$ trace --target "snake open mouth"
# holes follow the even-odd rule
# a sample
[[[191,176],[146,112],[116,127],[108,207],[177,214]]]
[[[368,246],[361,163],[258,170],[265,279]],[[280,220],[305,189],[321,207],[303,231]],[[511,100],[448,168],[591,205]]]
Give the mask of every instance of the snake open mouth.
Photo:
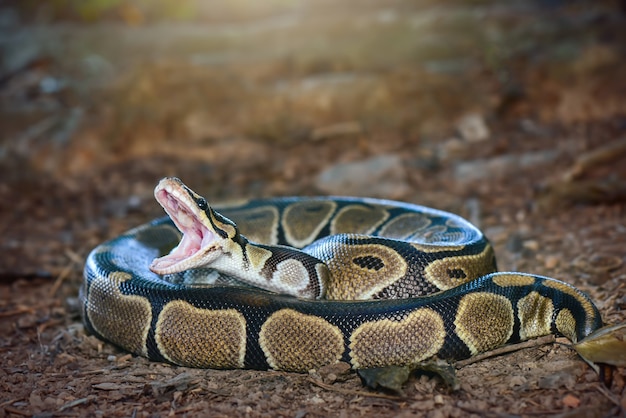
[[[150,266],[151,271],[161,275],[176,273],[204,265],[211,261],[215,256],[215,251],[219,248],[217,235],[211,229],[210,223],[205,212],[199,208],[189,193],[178,179],[168,178],[161,181],[155,190],[155,197],[183,235],[179,245],[173,249],[170,253],[159,258],[155,258]]]

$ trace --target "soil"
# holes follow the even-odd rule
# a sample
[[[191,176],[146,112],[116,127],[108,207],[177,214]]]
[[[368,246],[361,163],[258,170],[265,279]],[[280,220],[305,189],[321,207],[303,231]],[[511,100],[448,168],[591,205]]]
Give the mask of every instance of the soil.
[[[477,224],[494,244],[500,271],[527,271],[564,280],[590,294],[608,324],[626,322],[626,34],[626,17],[618,2],[484,2],[436,4],[371,0],[358,7],[348,2],[271,2],[275,7],[238,18],[230,7],[216,23],[205,16],[177,22],[106,18],[95,22],[26,19],[10,8],[0,9],[4,34],[0,86],[0,417],[35,416],[289,416],[293,417],[362,416],[532,416],[601,417],[626,415],[626,369],[617,368],[601,382],[597,373],[576,355],[566,339],[544,342],[457,367],[460,389],[451,392],[436,375],[413,375],[399,394],[365,388],[357,374],[340,364],[301,374],[272,371],[188,369],[138,358],[84,332],[77,299],[85,257],[99,243],[163,214],[151,193],[160,178],[174,174],[215,203],[250,197],[336,193],[377,195],[431,206],[457,213]],[[379,170],[379,155],[397,163],[389,171]],[[352,163],[373,173],[364,178]],[[323,172],[333,169],[330,184]]]

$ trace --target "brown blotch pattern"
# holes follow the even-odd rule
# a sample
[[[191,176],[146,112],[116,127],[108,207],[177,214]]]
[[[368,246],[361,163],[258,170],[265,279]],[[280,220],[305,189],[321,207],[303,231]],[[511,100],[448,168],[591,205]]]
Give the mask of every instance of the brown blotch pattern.
[[[206,368],[243,368],[246,348],[246,321],[242,314],[235,309],[215,310],[201,309],[193,306],[185,301],[178,300],[167,303],[159,315],[155,331],[155,340],[162,355],[175,364],[191,367]]]
[[[469,348],[472,355],[492,349],[505,343],[512,335],[514,323],[514,313],[510,300],[502,296],[484,292],[466,294],[460,301],[454,323],[457,335]]]
[[[426,244],[415,242],[411,242],[410,245],[420,252],[427,253],[434,253],[448,251],[462,251],[465,247],[465,245],[448,245],[430,244]]]
[[[547,287],[551,288],[556,289],[573,297],[578,301],[583,308],[588,318],[594,318],[596,314],[593,304],[582,294],[582,292],[567,283],[556,280],[550,279],[545,279],[542,284]]]
[[[147,355],[146,341],[152,318],[151,306],[148,300],[140,296],[122,294],[119,288],[120,284],[132,278],[130,274],[121,271],[110,273],[108,277],[95,277],[90,284],[86,298],[86,314],[96,332],[105,337],[113,343],[131,352],[145,356]]]
[[[426,279],[442,290],[446,290],[460,285],[493,272],[494,270],[493,259],[494,261],[493,248],[487,244],[481,253],[473,255],[457,255],[436,260],[430,263],[424,270]],[[457,275],[451,275],[450,272],[458,272],[463,271],[465,277],[460,277]]]
[[[272,282],[278,289],[290,289],[301,292],[307,288],[312,280],[310,280],[308,271],[304,265],[299,261],[295,259],[287,259],[278,263],[275,267],[272,277]]]
[[[443,319],[433,310],[426,308],[421,308],[412,312],[400,321],[386,319],[364,323],[353,332],[350,338],[350,352],[351,362],[354,368],[366,368],[383,367],[393,365],[414,365],[436,354],[443,346],[446,334]]]
[[[262,269],[264,268],[268,260],[272,257],[273,253],[269,250],[255,245],[246,245],[245,248],[247,258],[249,262],[248,268],[253,272],[258,272],[261,274]],[[243,253],[239,254],[239,245],[233,245],[233,253],[238,257],[243,257]],[[266,277],[266,279],[270,279],[270,277]]]
[[[577,342],[576,331],[576,320],[573,315],[569,309],[562,309],[557,315],[555,322],[557,330],[563,335],[569,339],[573,342]]]
[[[389,217],[389,212],[383,208],[377,207],[372,208],[359,205],[350,205],[341,209],[332,220],[331,225],[331,234],[353,233],[356,234],[370,234]]]
[[[365,245],[350,245],[337,252],[332,259],[326,260],[326,264],[331,272],[326,295],[327,299],[340,300],[359,300],[368,299],[404,276],[408,268],[408,262],[398,252],[386,246],[378,244],[369,244]],[[370,257],[380,259],[384,266],[377,270],[363,267],[353,261],[358,257]]]
[[[492,277],[492,281],[497,285],[501,287],[522,286],[529,286],[534,284],[535,278],[531,276],[526,275],[512,274],[497,274]]]
[[[416,213],[408,213],[397,216],[385,224],[377,235],[383,237],[402,240],[407,240],[414,235],[427,228],[432,223],[431,219],[427,215]]]
[[[263,206],[249,209],[226,209],[221,212],[227,217],[235,222],[238,228],[240,233],[253,242],[270,245],[275,245],[278,241],[278,220],[279,216],[277,207],[271,206]]]
[[[517,306],[518,312],[518,317],[520,321],[520,338],[524,340],[549,334],[550,333],[552,317],[554,310],[553,302],[549,298],[542,296],[537,292],[531,292],[526,296],[518,300]]]
[[[317,236],[330,219],[336,208],[337,204],[332,201],[309,201],[303,202],[293,203],[285,209],[281,223],[287,240],[289,244],[297,248],[301,248],[311,243]]]
[[[262,326],[259,335],[259,343],[266,357],[268,363],[273,369],[289,371],[304,372],[338,362],[343,354],[344,348],[343,336],[341,330],[320,317],[310,315],[306,315],[290,309],[283,309],[272,314]]]

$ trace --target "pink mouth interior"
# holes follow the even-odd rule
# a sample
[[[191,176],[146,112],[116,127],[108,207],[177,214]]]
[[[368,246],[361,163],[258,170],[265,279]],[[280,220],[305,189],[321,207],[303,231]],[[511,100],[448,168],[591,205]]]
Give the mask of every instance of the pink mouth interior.
[[[156,198],[163,207],[183,235],[179,245],[170,252],[170,254],[155,259],[149,268],[157,274],[167,274],[179,272],[192,268],[199,267],[198,263],[203,255],[212,248],[211,244],[215,242],[215,234],[210,231],[198,218],[197,214],[187,205],[172,194],[165,190],[159,190],[156,194]]]

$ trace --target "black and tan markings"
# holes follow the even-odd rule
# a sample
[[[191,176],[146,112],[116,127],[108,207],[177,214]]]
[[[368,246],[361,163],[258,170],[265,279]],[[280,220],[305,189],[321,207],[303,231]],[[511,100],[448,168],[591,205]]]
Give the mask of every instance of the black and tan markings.
[[[240,368],[244,367],[246,347],[246,322],[244,316],[238,311],[234,309],[200,309],[183,300],[175,300],[166,304],[159,313],[155,329],[155,340],[160,353],[169,361],[176,364],[190,367],[207,368]]]
[[[481,251],[477,253],[471,253],[468,247],[468,251],[462,251],[465,249],[452,248],[448,256],[443,256],[428,263],[424,269],[424,274],[428,282],[433,283],[438,289],[445,290],[455,287],[465,282],[470,281],[489,273],[495,271],[495,257],[491,245],[487,244],[483,246]],[[445,248],[439,251],[438,256],[445,252]],[[423,246],[421,246],[419,251],[424,251]]]
[[[132,275],[126,272],[114,271],[105,276],[96,276],[86,284],[83,294],[85,310],[85,319],[96,333],[103,336],[108,340],[134,353],[146,356],[148,352],[146,343],[152,320],[152,307],[149,300],[138,295],[124,295],[120,290],[120,285],[124,282],[132,279]]]
[[[278,243],[279,215],[278,209],[274,206],[260,206],[249,209],[235,210],[229,210],[225,212],[226,216],[233,219],[237,219],[237,226],[241,234],[245,236],[252,242],[264,243],[270,245],[275,245]]]
[[[338,362],[342,357],[344,350],[343,334],[339,328],[321,317],[314,315],[307,315],[292,309],[282,309],[271,314],[261,327],[258,341],[270,367],[275,369],[304,372]]]
[[[168,253],[181,239],[170,220],[162,219],[135,229],[96,248],[87,259],[82,297],[85,326],[93,333],[129,351],[157,360],[188,366],[215,368],[271,368],[302,372],[341,360],[357,368],[410,365],[434,356],[444,359],[460,359],[503,344],[557,332],[577,342],[602,325],[599,313],[588,297],[573,287],[553,279],[517,273],[488,273],[496,267],[492,249],[477,229],[455,216],[411,205],[367,199],[292,199],[251,202],[223,213],[237,224],[262,230],[258,235],[278,244],[296,243],[340,272],[329,280],[329,299],[384,298],[375,300],[307,300],[249,288],[222,286],[190,286],[165,279],[149,270],[151,259]],[[306,285],[287,272],[324,274],[325,267],[318,260],[310,263],[263,245],[249,244],[244,238],[231,254],[246,258],[250,266],[275,281],[298,289]],[[216,216],[213,221],[228,230],[232,223]],[[414,297],[452,286],[449,290],[423,297]],[[358,233],[344,233],[351,223]],[[362,226],[354,226],[355,218],[361,218]],[[332,231],[343,232],[329,237]]]
[[[314,284],[307,289],[322,288],[321,292],[327,299],[348,300],[363,300],[373,298],[403,298],[427,294],[456,286],[495,270],[493,251],[480,233],[461,219],[454,219],[435,211],[424,210],[420,212],[400,206],[362,199],[286,199],[276,199],[274,205],[252,201],[241,207],[219,209],[228,218],[234,220],[243,236],[254,234],[255,239],[249,239],[243,247],[242,257],[250,260],[250,270],[257,271],[269,281],[260,280],[249,284],[285,294],[285,277],[278,265],[285,257],[303,261],[302,267],[290,262],[289,271],[308,269],[308,275]],[[296,256],[289,250],[282,248],[272,250],[274,257],[270,258],[266,251],[265,244],[276,244],[299,248],[328,266],[329,272],[311,260],[304,262],[305,255]],[[295,290],[308,288],[304,283],[299,282],[289,289]],[[305,293],[291,293],[306,297]]]
[[[511,301],[507,297],[487,292],[474,292],[462,296],[459,301],[454,322],[456,335],[462,340],[469,349],[472,355],[492,349],[506,343],[513,334],[514,321],[514,311]]]
[[[390,214],[388,210],[383,207],[372,207],[361,204],[349,204],[340,208],[330,223],[330,234],[333,235],[346,233],[368,235],[373,233],[383,222],[389,218]]]
[[[362,324],[350,335],[350,360],[354,369],[383,367],[390,364],[399,365],[414,365],[437,354],[444,344],[446,336],[445,324],[441,314],[429,308],[417,308],[400,320],[384,319],[369,321]]]
[[[298,248],[302,248],[310,244],[317,238],[336,210],[337,203],[332,201],[304,201],[302,202],[295,202],[287,206],[284,210],[281,222],[281,226],[283,231],[286,244]]]
[[[329,301],[308,301],[254,290],[219,287],[198,288],[192,302],[175,299],[169,302],[157,302],[189,294],[189,288],[156,282],[145,292],[152,297],[144,299],[152,307],[154,334],[148,338],[148,346],[157,348],[147,352],[148,357],[188,366],[216,368],[272,368],[290,371],[305,371],[341,360],[349,362],[355,368],[413,364],[433,356],[446,359],[460,359],[497,346],[531,337],[530,329],[538,329],[537,335],[558,331],[560,320],[568,324],[566,332],[574,328],[575,334],[566,336],[576,339],[584,337],[584,331],[575,325],[590,320],[597,327],[601,324],[597,312],[591,318],[577,317],[585,312],[577,297],[564,295],[550,286],[552,279],[539,277],[514,275],[504,287],[494,281],[502,276],[497,273],[436,295],[406,300],[388,300],[353,302]],[[86,315],[85,322],[94,333],[132,352],[146,356],[145,341],[139,344],[130,338],[118,338],[115,330],[98,326],[92,320],[101,300],[88,295],[84,300]],[[543,328],[548,310],[532,311],[526,308],[529,301],[552,300],[549,329]],[[145,325],[150,313],[142,311],[132,313],[126,306],[123,310]],[[130,304],[128,299],[120,298],[119,304]],[[494,310],[499,314],[487,321]]]

